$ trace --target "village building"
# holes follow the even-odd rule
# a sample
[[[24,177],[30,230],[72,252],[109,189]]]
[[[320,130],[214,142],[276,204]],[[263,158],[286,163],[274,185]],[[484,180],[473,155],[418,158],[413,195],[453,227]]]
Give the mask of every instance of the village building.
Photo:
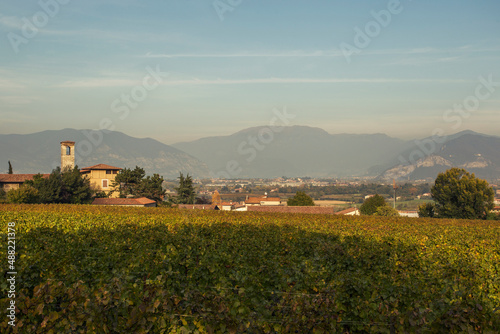
[[[221,209],[217,206],[219,205],[207,204],[179,204],[178,207],[180,209],[188,209],[207,210],[219,210]]]
[[[116,176],[122,168],[112,166],[104,164],[99,164],[92,166],[83,168],[79,171],[90,180],[91,187],[104,192],[112,198],[116,198],[120,195],[118,191],[111,192],[115,189],[112,185],[114,180]]]
[[[268,197],[266,194],[265,196],[255,197],[250,197],[245,200],[245,205],[250,206],[277,206],[281,205],[281,199],[278,197]]]
[[[11,190],[18,189],[25,181],[32,180],[36,174],[0,174],[0,189],[5,190],[3,191],[7,192]],[[50,174],[41,174],[43,178],[48,178]]]
[[[360,210],[357,208],[347,208],[349,209],[342,210],[335,213],[335,214],[340,215],[355,216],[359,216],[360,214]]]
[[[408,211],[398,210],[399,215],[403,217],[418,218],[419,216],[418,211]]]

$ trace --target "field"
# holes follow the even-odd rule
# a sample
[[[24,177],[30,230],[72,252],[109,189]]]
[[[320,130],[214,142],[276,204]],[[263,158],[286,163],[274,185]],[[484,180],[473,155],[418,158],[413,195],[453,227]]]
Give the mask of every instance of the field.
[[[500,226],[498,222],[369,217],[345,217],[322,215],[276,214],[248,212],[182,211],[176,209],[41,205],[28,206],[2,205],[0,209],[2,245],[0,256],[7,259],[7,227],[9,222],[15,222],[16,246],[16,328],[8,325],[9,319],[2,313],[0,332],[7,333],[353,333],[497,333],[500,326]],[[5,311],[9,305],[7,281],[4,274],[1,283],[0,308]],[[8,263],[3,260],[5,273]]]

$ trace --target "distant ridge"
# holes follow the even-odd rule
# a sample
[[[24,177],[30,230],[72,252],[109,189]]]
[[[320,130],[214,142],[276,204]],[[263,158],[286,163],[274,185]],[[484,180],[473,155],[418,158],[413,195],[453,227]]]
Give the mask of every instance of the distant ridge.
[[[254,127],[242,130],[228,136],[208,137],[189,142],[176,143],[172,145],[204,161],[215,175],[228,175],[234,177],[277,177],[281,176],[340,177],[355,177],[368,176],[377,177],[382,180],[390,180],[394,178],[402,180],[434,180],[438,173],[452,167],[465,167],[479,177],[490,179],[500,179],[500,137],[486,135],[467,130],[440,139],[440,143],[434,142],[433,150],[422,152],[415,161],[408,161],[413,152],[422,150],[417,144],[432,142],[432,138],[408,141],[392,138],[384,134],[330,134],[323,129],[305,126],[290,126],[275,134],[267,143],[257,140],[257,144],[251,142],[251,138],[258,138],[259,132],[267,127]],[[401,164],[406,158],[407,164]]]
[[[221,175],[228,174],[233,177],[261,177],[266,178],[284,176],[292,177],[297,176],[326,177],[337,176],[344,177],[366,175],[372,166],[383,164],[393,156],[393,152],[402,150],[407,144],[404,140],[392,138],[383,134],[368,134],[364,135],[348,134],[331,135],[323,129],[305,126],[295,126],[285,127],[279,132],[273,133],[271,139],[269,134],[263,135],[267,128],[263,126],[245,129],[228,136],[208,137],[189,142],[176,143],[172,145],[204,161],[215,175]],[[228,168],[228,162],[237,163],[238,168]],[[384,169],[380,169],[371,174],[380,173]],[[252,138],[258,141],[253,143]]]
[[[164,144],[150,138],[135,138],[119,132],[109,131],[97,133],[90,130],[62,129],[64,130],[49,130],[31,134],[20,135],[18,134],[0,135],[0,173],[6,173],[9,159],[11,161],[15,173],[48,173],[55,167],[60,165],[60,142],[64,140],[71,140],[76,142],[76,164],[81,168],[103,163],[114,166],[133,168],[137,165],[144,168],[147,174],[158,173],[167,178],[176,178],[180,172],[187,173],[196,177],[209,177],[209,170],[203,162],[176,148]]]
[[[97,145],[92,144],[90,130],[77,130],[73,129],[51,130],[25,135],[0,135],[0,173],[6,173],[10,159],[16,173],[47,173],[60,164],[59,142],[63,140],[73,140],[77,142],[77,165],[81,168],[103,163],[119,167],[133,168],[137,165],[143,167],[148,174],[158,173],[167,178],[175,178],[182,172],[201,178],[213,177],[240,178],[270,178],[283,176],[294,177],[373,177],[386,181],[394,179],[401,180],[422,180],[433,181],[438,173],[452,167],[462,167],[487,180],[500,180],[500,137],[482,134],[468,130],[440,138],[427,138],[409,141],[393,138],[383,134],[330,134],[323,129],[305,126],[282,127],[280,131],[273,132],[265,126],[244,129],[228,136],[208,137],[189,142],[177,143],[169,146],[150,138],[135,138],[119,132],[103,132],[102,142]],[[85,141],[91,146],[90,153],[86,153],[84,144],[78,152],[78,144]],[[93,142],[97,142],[99,138],[94,134]]]

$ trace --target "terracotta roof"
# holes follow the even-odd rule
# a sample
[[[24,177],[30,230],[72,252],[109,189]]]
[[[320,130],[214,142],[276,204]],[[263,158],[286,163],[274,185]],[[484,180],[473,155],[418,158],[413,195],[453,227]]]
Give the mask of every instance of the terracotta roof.
[[[348,208],[350,209],[346,209],[335,213],[335,214],[340,215],[344,215],[349,213],[354,212],[358,210],[357,208]]]
[[[73,144],[74,146],[75,142],[73,141],[63,141],[59,143],[64,144]]]
[[[23,183],[28,180],[33,180],[33,177],[38,174],[0,174],[0,183]],[[44,178],[48,178],[50,174],[42,174],[43,179]]]
[[[263,196],[261,197],[252,197],[248,198],[245,202],[247,204],[259,204],[262,202],[279,202],[282,200],[278,197],[267,197]]]
[[[112,166],[104,164],[98,164],[93,166],[82,168],[81,167],[81,171],[99,170],[121,170],[122,168]]]
[[[245,202],[247,204],[260,204],[261,202],[261,198],[253,197],[248,198]]]
[[[156,203],[155,201],[144,197],[140,198],[97,198],[93,201],[92,205],[144,205]]]
[[[262,201],[273,201],[277,202],[276,201],[280,202],[282,200],[278,197],[266,197],[268,198],[263,198]]]

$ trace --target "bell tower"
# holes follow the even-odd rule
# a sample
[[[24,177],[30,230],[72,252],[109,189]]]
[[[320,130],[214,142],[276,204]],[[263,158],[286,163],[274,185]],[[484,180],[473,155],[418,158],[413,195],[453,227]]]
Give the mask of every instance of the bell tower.
[[[73,169],[75,166],[75,151],[74,153],[75,142],[73,141],[63,141],[59,144],[61,144],[61,170],[63,170],[67,168]]]

